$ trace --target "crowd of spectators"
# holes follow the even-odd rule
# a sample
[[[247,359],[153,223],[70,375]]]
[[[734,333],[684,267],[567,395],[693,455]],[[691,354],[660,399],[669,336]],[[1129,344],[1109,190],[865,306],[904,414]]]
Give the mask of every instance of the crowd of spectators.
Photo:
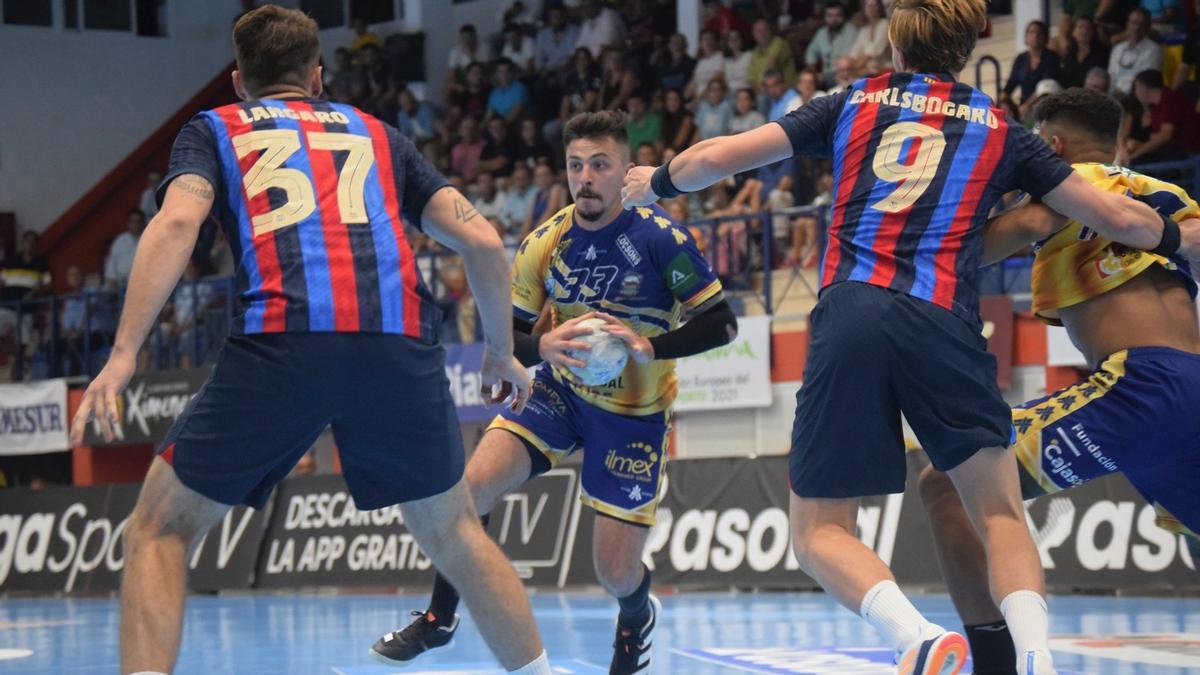
[[[1026,25],[1024,36],[1026,50],[1015,58],[1000,101],[1014,118],[1025,120],[1040,97],[1071,87],[1088,87],[1109,93],[1121,101],[1127,113],[1121,130],[1118,160],[1124,166],[1181,160],[1200,153],[1200,109],[1196,79],[1200,50],[1200,32],[1196,23],[1200,13],[1200,0],[1063,0],[1064,14],[1053,37],[1047,24],[1037,20]]]
[[[568,201],[560,136],[565,120],[582,111],[624,110],[634,162],[658,166],[697,141],[753,128],[890,68],[887,0],[705,0],[697,45],[676,31],[676,0],[570,0],[537,2],[511,1],[492,34],[471,25],[460,25],[440,82],[410,83],[404,79],[406,54],[392,37],[382,38],[361,21],[353,22],[355,36],[326,67],[326,96],[355,105],[394,125],[477,206],[510,248]],[[1097,88],[1120,98],[1129,110],[1120,142],[1122,163],[1141,163],[1178,158],[1200,152],[1200,123],[1194,82],[1200,47],[1195,21],[1200,0],[1063,0],[1064,18],[1053,28],[1037,20],[1024,28],[1026,50],[1017,56],[998,100],[1016,120],[1026,118],[1039,97],[1073,85]],[[725,283],[734,289],[747,281],[745,273],[786,266],[813,267],[819,258],[821,234],[817,217],[779,215],[770,219],[771,242],[761,213],[797,206],[826,206],[833,190],[830,166],[817,160],[793,159],[731,178],[700,193],[683,196],[666,205],[676,219],[708,224],[693,231]],[[156,208],[153,193],[161,176],[150,173],[139,207],[129,213],[126,230],[113,241],[100,274],[67,273],[72,301],[60,303],[57,339],[25,340],[34,352],[50,343],[65,375],[87,371],[88,366],[72,356],[86,332],[89,344],[104,344],[115,327],[115,303],[85,307],[83,299],[124,287],[140,233]],[[206,316],[223,314],[224,293],[199,281],[232,276],[233,261],[222,235],[211,228],[202,237],[197,256],[159,323],[148,358],[154,366],[182,366],[206,357],[217,327],[206,327]],[[460,260],[415,230],[409,232],[428,283],[448,317],[443,332],[448,341],[477,339],[480,331]],[[3,266],[4,300],[38,297],[50,287],[44,262],[32,259],[37,236],[29,233]],[[11,311],[0,309],[0,348],[23,330],[49,337],[48,322],[19,326]]]

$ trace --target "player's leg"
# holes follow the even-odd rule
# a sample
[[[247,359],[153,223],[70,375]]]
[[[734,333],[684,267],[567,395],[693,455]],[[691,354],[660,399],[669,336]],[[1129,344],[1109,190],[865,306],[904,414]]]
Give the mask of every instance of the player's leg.
[[[975,675],[1015,675],[1016,656],[1012,638],[999,608],[993,600],[989,589],[986,551],[948,475],[927,465],[920,476],[919,489],[933,537],[937,555],[948,592],[964,625],[964,633],[969,643]]]
[[[169,672],[173,669],[180,645],[186,589],[186,558],[191,545],[231,507],[207,498],[183,485],[170,465],[157,456],[151,465],[134,509],[122,533],[125,558],[120,597],[121,616],[120,629],[121,672]]]
[[[169,671],[178,652],[185,590],[187,549],[233,504],[243,503],[261,509],[275,484],[286,475],[324,428],[328,413],[322,411],[323,395],[306,368],[298,368],[291,360],[305,344],[304,336],[273,335],[269,336],[234,336],[226,342],[213,374],[173,425],[151,467],[124,533],[126,554],[121,594],[121,651],[123,668],[129,671],[150,670]]]
[[[877,628],[889,645],[903,655],[927,640],[938,640],[945,631],[927,621],[903,595],[885,564],[854,536],[857,507],[861,496],[903,492],[906,469],[899,408],[889,381],[887,318],[895,305],[893,292],[859,283],[840,283],[827,290],[811,315],[812,339],[803,385],[798,393],[790,459],[791,500],[790,509],[793,546],[802,568],[845,604]],[[947,634],[949,640],[936,651],[934,662],[965,653],[965,643],[957,647],[952,643],[962,637]]]
[[[533,471],[532,457],[521,438],[503,429],[493,428],[486,432],[469,461],[466,470],[466,480],[482,524],[486,530],[491,511],[504,495],[518,488],[533,476],[546,470]],[[460,595],[448,578],[439,571],[435,575],[429,608],[421,619],[438,627],[449,627],[453,630],[457,621],[456,614],[460,599]]]
[[[519,422],[498,418],[483,438],[466,471],[456,412],[444,371],[444,355],[440,347],[421,344],[394,336],[376,336],[379,346],[360,336],[359,352],[372,358],[355,362],[368,370],[359,380],[376,383],[375,388],[361,385],[345,402],[333,425],[348,485],[360,510],[401,502],[409,528],[438,571],[431,611],[419,615],[410,625],[385,635],[370,649],[377,658],[394,664],[406,662],[427,650],[447,644],[457,629],[456,609],[460,590],[487,642],[503,665],[512,668],[523,666],[540,653],[540,642],[519,579],[499,548],[487,537],[471,496],[475,493],[485,514],[505,494],[525,482],[534,470],[531,456],[517,432],[541,439]],[[536,392],[523,415],[535,415],[530,409],[545,410]],[[389,390],[402,373],[407,380],[402,392]],[[403,439],[402,451],[396,450],[397,439]],[[395,372],[396,378],[377,375]]]
[[[479,631],[500,663],[511,671],[529,667],[545,659],[545,654],[525,590],[507,558],[481,526],[464,479],[445,493],[401,505],[405,521],[416,540],[440,572],[445,575],[466,600]],[[547,664],[544,672],[550,672]]]
[[[654,632],[662,606],[651,593],[652,574],[641,561],[663,490],[669,434],[670,412],[666,411],[642,416],[617,415],[572,397],[585,447],[581,482],[583,502],[597,512],[593,540],[593,559],[598,582],[618,601],[619,609],[610,674],[645,672],[649,669]]]

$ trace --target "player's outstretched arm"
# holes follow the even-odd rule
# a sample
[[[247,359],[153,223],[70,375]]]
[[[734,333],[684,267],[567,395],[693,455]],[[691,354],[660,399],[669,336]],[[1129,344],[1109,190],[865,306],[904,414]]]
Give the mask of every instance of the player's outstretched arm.
[[[1067,218],[1041,204],[1030,204],[1006,212],[989,221],[984,231],[984,249],[982,257],[982,266],[992,265],[1013,255],[1027,246],[1047,238],[1065,226]]]
[[[493,403],[501,402],[511,393],[515,394],[511,407],[518,412],[524,407],[529,395],[529,381],[525,370],[515,358],[511,314],[511,274],[502,241],[492,226],[457,189],[448,186],[434,193],[422,211],[422,224],[425,232],[463,257],[467,277],[481,320],[485,342],[485,354],[482,374],[485,398]],[[501,384],[502,390],[493,397],[491,390],[492,384]]]
[[[704,189],[726,177],[788,158],[794,155],[792,144],[782,126],[770,123],[740,134],[707,139],[692,146],[670,161],[668,174],[670,183],[681,192],[692,192]],[[627,173],[622,193],[622,204],[627,208],[652,205],[661,198],[674,195],[656,193],[652,184],[655,167],[634,167]]]
[[[1167,226],[1165,215],[1161,215],[1151,206],[1120,194],[1098,189],[1074,171],[1069,177],[1043,197],[1043,202],[1054,210],[1086,225],[1102,236],[1129,247],[1145,250],[1153,250],[1163,243],[1164,231]]]
[[[111,356],[101,372],[87,389],[72,424],[71,443],[77,446],[82,440],[85,425],[94,414],[104,439],[112,441],[113,429],[118,422],[116,397],[127,384],[136,367],[136,357],[155,320],[180,278],[195,246],[201,226],[209,214],[214,200],[214,190],[208,180],[196,174],[183,174],[172,180],[167,189],[161,210],[151,219],[139,241],[128,283],[124,305]]]

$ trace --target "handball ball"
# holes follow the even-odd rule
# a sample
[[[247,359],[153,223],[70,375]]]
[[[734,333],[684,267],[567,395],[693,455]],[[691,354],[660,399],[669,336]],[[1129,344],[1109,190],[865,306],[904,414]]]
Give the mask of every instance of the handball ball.
[[[628,352],[623,341],[601,329],[607,323],[601,318],[592,318],[579,323],[580,327],[591,328],[592,332],[573,339],[590,345],[590,351],[573,351],[568,354],[573,358],[582,361],[586,364],[583,368],[569,366],[568,369],[587,386],[597,386],[602,385],[616,378],[624,369],[628,359]]]

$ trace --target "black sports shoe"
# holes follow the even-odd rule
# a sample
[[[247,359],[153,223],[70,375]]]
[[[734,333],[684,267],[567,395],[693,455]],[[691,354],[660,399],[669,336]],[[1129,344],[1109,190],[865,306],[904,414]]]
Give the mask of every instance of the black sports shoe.
[[[662,608],[659,600],[651,593],[649,600],[651,612],[648,620],[641,630],[636,632],[618,625],[614,645],[614,653],[610,668],[609,675],[622,675],[647,672],[649,668],[653,634],[656,626],[657,617]]]
[[[416,611],[410,613],[416,617],[410,624],[402,629],[386,634],[375,643],[370,650],[370,654],[377,660],[390,665],[404,665],[425,651],[447,645],[452,639],[459,625],[459,616],[455,615],[452,622],[444,627],[432,619],[430,614]]]

